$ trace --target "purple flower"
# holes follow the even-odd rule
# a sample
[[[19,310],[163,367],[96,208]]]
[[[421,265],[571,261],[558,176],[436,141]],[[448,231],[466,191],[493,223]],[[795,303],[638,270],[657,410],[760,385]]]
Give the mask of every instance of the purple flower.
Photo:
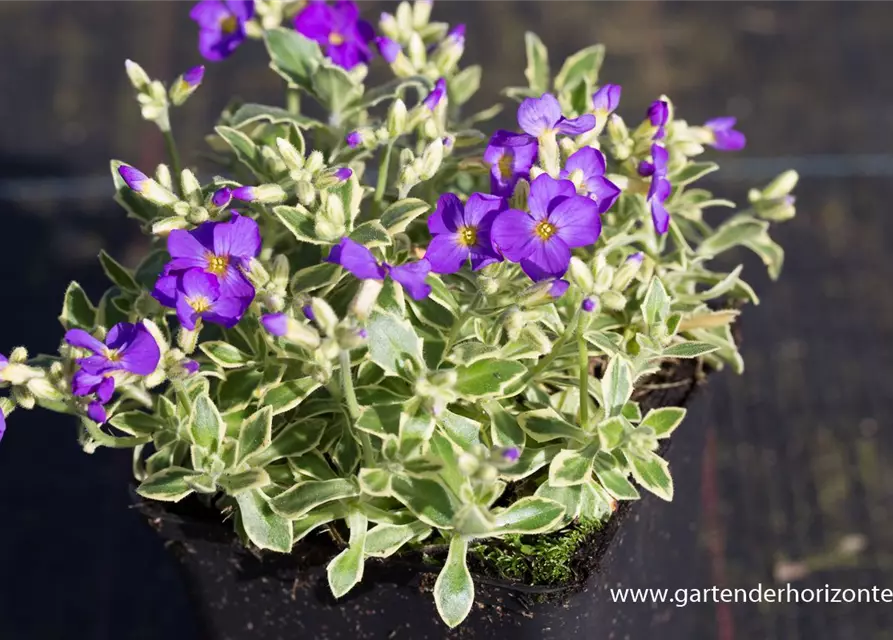
[[[559,102],[552,94],[546,93],[539,98],[526,98],[518,108],[518,123],[527,134],[538,138],[553,132],[569,135],[578,135],[595,128],[596,120],[592,114],[585,114],[575,119],[567,119],[562,114]]]
[[[205,70],[205,67],[200,65],[192,68],[187,71],[182,75],[182,79],[185,84],[192,88],[197,87],[202,82]]]
[[[651,211],[653,223],[658,233],[663,234],[667,232],[669,224],[669,214],[664,205],[672,190],[671,184],[667,178],[668,153],[666,149],[657,144],[652,144],[652,163],[647,163],[651,177],[651,181],[647,197]],[[642,165],[638,171],[642,174]]]
[[[339,0],[331,6],[321,1],[310,2],[294,19],[295,29],[304,36],[319,43],[329,58],[337,65],[350,70],[359,64],[368,62],[372,55],[368,43],[374,38],[374,31],[370,24],[359,19],[359,13],[356,3],[349,0]]]
[[[267,314],[262,317],[261,321],[265,329],[271,334],[277,337],[282,337],[288,332],[288,316],[283,313],[275,313],[273,314]]]
[[[152,295],[163,305],[175,309],[180,323],[188,330],[194,330],[199,319],[230,328],[237,324],[250,304],[251,299],[224,294],[225,286],[215,275],[198,268],[193,268],[177,275],[162,275],[156,283]]]
[[[430,263],[432,272],[445,274],[458,272],[470,257],[472,269],[478,270],[490,264],[501,261],[501,256],[493,247],[490,237],[492,225],[499,213],[506,209],[505,201],[500,197],[476,193],[471,195],[464,206],[454,193],[446,193],[440,196],[435,212],[428,218],[428,226],[433,237],[424,256]]]
[[[256,188],[252,186],[243,186],[232,190],[232,198],[246,202],[252,202],[257,199]]]
[[[612,113],[618,108],[621,96],[622,86],[614,84],[606,84],[597,90],[592,97],[595,111],[603,113],[605,115]]]
[[[742,132],[732,129],[736,123],[736,117],[721,117],[707,121],[704,126],[712,132],[713,136],[713,140],[710,144],[715,148],[722,151],[737,151],[743,149],[746,144],[746,137]]]
[[[426,97],[423,101],[424,106],[431,111],[434,111],[437,106],[445,96],[447,87],[445,78],[439,78],[436,82],[434,88]]]
[[[231,188],[227,186],[225,186],[215,191],[213,195],[212,194],[211,202],[214,207],[223,208],[229,204],[233,196],[233,192]]]
[[[548,292],[553,299],[557,299],[563,296],[569,288],[570,284],[567,280],[557,279],[552,282]]]
[[[88,405],[87,414],[90,419],[99,424],[105,423],[107,419],[107,414],[101,402],[97,401],[93,401]]]
[[[135,168],[127,165],[121,165],[118,169],[118,173],[130,189],[136,192],[142,192],[146,182],[151,180],[148,176]]]
[[[119,371],[127,372],[139,375],[149,375],[157,368],[160,358],[160,349],[154,338],[144,324],[118,323],[108,333],[104,343],[82,329],[71,329],[65,335],[65,341],[72,346],[90,351],[93,355],[77,360],[82,372],[92,375],[99,375]]]
[[[581,308],[584,312],[590,313],[594,311],[596,307],[596,302],[592,299],[587,297],[582,301]]]
[[[392,266],[385,263],[379,264],[369,249],[349,238],[342,238],[339,244],[332,248],[326,260],[331,263],[338,264],[360,279],[368,279],[383,280],[387,276],[402,285],[413,299],[420,300],[425,298],[431,293],[431,286],[424,281],[431,270],[431,265],[426,258],[415,262],[397,266]]]
[[[82,368],[75,373],[72,379],[72,393],[77,396],[86,396],[96,394],[100,403],[105,404],[111,399],[115,389],[115,379],[110,375],[91,373]]]
[[[344,181],[349,179],[353,175],[353,171],[349,168],[345,167],[340,168],[336,169],[333,175],[340,181]]]
[[[560,173],[560,178],[571,179],[574,174],[580,175],[582,195],[587,195],[597,203],[599,213],[603,213],[610,209],[619,196],[621,191],[616,185],[604,177],[606,163],[604,155],[598,150],[592,147],[583,147],[570,156],[566,162],[565,167]]]
[[[659,100],[652,103],[649,108],[647,114],[651,124],[658,128],[653,137],[654,140],[662,139],[666,136],[665,126],[669,117],[668,102]]]
[[[251,260],[259,254],[261,246],[261,237],[256,221],[234,212],[229,222],[205,222],[193,231],[175,230],[169,234],[167,246],[172,259],[165,268],[164,276],[175,275],[189,269],[199,268],[219,279],[221,296],[247,299],[246,308],[254,296],[254,289],[241,270],[247,268]]]
[[[578,195],[572,181],[554,179],[547,174],[542,174],[533,181],[528,202],[530,214],[510,209],[499,215],[492,227],[493,240],[505,257],[514,262],[519,262],[525,273],[535,281],[560,277],[567,271],[571,255],[571,248],[594,244],[601,233],[601,222],[596,203],[591,199]]]
[[[527,134],[519,134],[503,130],[497,130],[492,136],[486,149],[483,158],[491,167],[491,192],[495,195],[501,196],[506,198],[511,196],[519,179],[528,179],[531,168],[536,160],[537,152],[537,143],[536,138]]]
[[[347,143],[350,148],[355,148],[361,145],[363,141],[362,134],[358,131],[353,131],[348,133],[345,139]]]
[[[394,63],[399,55],[402,51],[401,47],[398,43],[391,39],[386,37],[378,37],[374,40],[383,59],[390,64]]]
[[[190,13],[190,18],[198,23],[200,29],[199,38],[199,50],[203,57],[211,61],[220,61],[230,56],[246,38],[245,23],[254,16],[254,0],[203,0],[194,6]]]

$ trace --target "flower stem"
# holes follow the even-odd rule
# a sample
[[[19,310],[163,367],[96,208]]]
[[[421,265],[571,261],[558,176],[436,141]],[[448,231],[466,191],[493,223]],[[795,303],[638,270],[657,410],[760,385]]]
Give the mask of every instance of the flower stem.
[[[560,353],[568,339],[576,332],[579,322],[580,310],[578,309],[573,316],[566,329],[553,346],[549,354],[537,363],[535,367],[529,371],[525,380],[526,384],[530,384],[543,370],[547,368]]]
[[[299,116],[301,108],[301,98],[299,89],[289,87],[286,90],[287,110],[292,114]]]
[[[479,289],[464,312],[461,312],[452,326],[445,343],[440,362],[442,363],[448,355],[458,337],[462,327],[471,315],[472,311],[474,310],[482,296]]]
[[[172,177],[173,186],[176,194],[183,195],[182,178],[182,172],[179,154],[171,129],[162,130],[166,150],[171,166]]]
[[[580,425],[583,429],[587,428],[589,416],[589,394],[588,390],[589,370],[589,361],[587,344],[583,336],[583,322],[578,322],[578,342],[579,386],[580,416]]]
[[[347,349],[341,349],[339,357],[342,391],[350,421],[351,428],[359,437],[363,451],[364,463],[369,467],[374,466],[374,462],[371,442],[366,432],[355,428],[355,424],[360,415],[360,410],[355,391],[352,377],[350,353]]]
[[[382,159],[379,168],[376,190],[374,197],[375,208],[380,210],[382,200],[383,200],[389,172],[390,159],[393,146],[391,141],[385,148],[382,154]]]

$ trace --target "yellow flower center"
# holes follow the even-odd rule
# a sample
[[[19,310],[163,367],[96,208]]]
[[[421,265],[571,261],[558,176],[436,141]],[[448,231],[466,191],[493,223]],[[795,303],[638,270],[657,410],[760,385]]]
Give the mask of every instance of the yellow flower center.
[[[497,164],[500,175],[506,180],[510,179],[513,173],[513,157],[509,154],[504,154],[499,160]]]
[[[328,41],[330,46],[337,46],[343,44],[345,39],[343,35],[333,30],[329,35]]]
[[[111,362],[117,362],[121,359],[121,354],[116,350],[107,348],[105,351],[105,357]]]
[[[461,226],[458,231],[458,242],[461,246],[470,248],[477,244],[477,229],[473,226]]]
[[[229,265],[229,256],[223,255],[222,256],[209,253],[205,256],[208,264],[207,271],[218,276],[223,276],[226,272]]]
[[[557,231],[555,226],[546,220],[543,220],[538,223],[535,228],[535,234],[544,241],[549,240]]]
[[[202,313],[211,309],[211,303],[208,298],[202,295],[199,295],[191,298],[187,298],[187,302],[194,311],[198,313]]]
[[[228,35],[232,34],[237,30],[238,26],[238,22],[235,16],[230,15],[220,20],[220,28],[223,34]]]

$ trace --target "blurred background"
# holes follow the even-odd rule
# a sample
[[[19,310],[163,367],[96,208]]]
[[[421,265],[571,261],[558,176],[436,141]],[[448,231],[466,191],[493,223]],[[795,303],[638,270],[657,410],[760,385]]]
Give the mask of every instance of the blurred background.
[[[723,196],[744,203],[747,187],[765,183],[785,167],[800,170],[796,219],[776,229],[773,236],[787,251],[782,280],[771,284],[757,258],[741,253],[746,275],[763,301],[743,314],[745,375],[716,374],[697,398],[670,454],[678,496],[672,505],[651,503],[623,543],[630,567],[623,586],[649,588],[770,586],[792,580],[797,587],[893,588],[893,436],[886,430],[893,412],[893,317],[890,191],[893,138],[893,3],[603,2],[438,2],[434,19],[468,25],[465,63],[485,66],[483,86],[471,108],[490,106],[503,86],[524,84],[523,32],[535,29],[549,48],[553,69],[569,54],[598,41],[609,51],[600,79],[624,85],[620,112],[628,122],[639,121],[651,100],[667,92],[680,116],[695,124],[719,115],[735,115],[748,138],[746,151],[720,158],[722,169],[708,185]],[[153,125],[142,122],[122,65],[126,57],[139,61],[152,77],[169,80],[200,61],[187,2],[55,2],[0,3],[0,206],[2,214],[0,353],[23,343],[34,353],[54,351],[62,334],[56,319],[68,280],[78,279],[95,301],[107,284],[95,257],[102,246],[127,265],[138,261],[148,244],[111,199],[110,157],[147,169],[164,160],[162,141]],[[157,538],[129,506],[130,453],[102,450],[89,457],[77,447],[74,422],[56,415],[16,411],[0,449],[0,639],[194,639],[198,633],[175,567]],[[612,637],[737,638],[881,639],[893,637],[893,610],[888,604],[692,604],[685,608],[639,604],[618,606]],[[233,94],[261,103],[283,104],[282,81],[267,69],[262,45],[251,41],[223,64],[209,64],[202,89],[174,114],[173,129],[186,161],[195,161],[220,110]],[[372,21],[391,3],[361,2],[361,10]],[[511,107],[493,125],[513,127]]]

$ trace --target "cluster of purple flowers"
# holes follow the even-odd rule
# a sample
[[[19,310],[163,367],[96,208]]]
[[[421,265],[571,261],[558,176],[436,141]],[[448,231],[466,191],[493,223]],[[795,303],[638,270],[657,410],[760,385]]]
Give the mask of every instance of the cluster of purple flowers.
[[[155,285],[152,295],[163,305],[175,309],[181,326],[193,331],[200,319],[227,327],[235,326],[253,301],[256,291],[245,275],[252,259],[260,253],[261,237],[257,222],[234,212],[228,222],[205,222],[192,231],[173,230],[168,237],[168,251],[172,259],[165,267]]]
[[[72,393],[79,397],[94,396],[87,409],[88,417],[98,423],[104,423],[107,418],[104,406],[111,400],[116,384],[116,375],[129,374],[145,376],[154,372],[160,362],[160,348],[144,324],[118,323],[108,333],[104,343],[82,329],[71,329],[65,335],[65,341],[72,346],[89,351],[92,355],[76,360],[79,367],[72,380]]]

